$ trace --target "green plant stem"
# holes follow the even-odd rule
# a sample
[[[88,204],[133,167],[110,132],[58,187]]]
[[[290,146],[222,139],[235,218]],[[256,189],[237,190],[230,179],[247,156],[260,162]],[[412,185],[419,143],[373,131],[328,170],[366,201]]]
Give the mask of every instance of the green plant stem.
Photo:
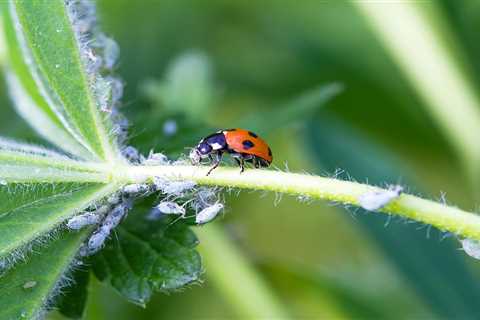
[[[298,196],[331,201],[341,204],[359,206],[359,197],[367,193],[385,190],[380,188],[354,182],[304,174],[290,173],[270,170],[248,169],[240,175],[238,168],[218,168],[208,176],[206,174],[209,168],[204,166],[190,166],[184,165],[174,166],[169,165],[165,166],[136,166],[120,168],[114,172],[118,179],[128,183],[137,183],[152,182],[154,177],[161,177],[174,180],[191,180],[200,185],[218,186],[278,192]],[[434,226],[441,230],[451,232],[460,236],[480,240],[480,216],[454,207],[406,194],[403,194],[378,211],[381,212],[395,214],[399,216]]]
[[[353,0],[353,2],[370,24],[372,28],[419,95],[425,102],[425,106],[444,133],[461,158],[470,178],[474,180],[474,186],[478,187],[480,172],[480,146],[478,142],[480,123],[480,103],[470,80],[463,67],[452,50],[453,46],[452,37],[448,38],[445,34],[447,30],[438,28],[441,19],[433,19],[434,14],[440,14],[433,3],[424,4],[413,1],[398,1],[391,3]]]
[[[5,44],[4,33],[3,26],[2,15],[0,12],[0,67],[2,67],[5,62],[6,49]]]
[[[199,248],[208,276],[220,292],[232,306],[241,318],[248,319],[288,319],[287,313],[283,309],[281,304],[273,294],[269,287],[244,257],[243,255],[226,235],[223,230],[214,225],[198,228],[194,231],[199,237],[201,244]]]

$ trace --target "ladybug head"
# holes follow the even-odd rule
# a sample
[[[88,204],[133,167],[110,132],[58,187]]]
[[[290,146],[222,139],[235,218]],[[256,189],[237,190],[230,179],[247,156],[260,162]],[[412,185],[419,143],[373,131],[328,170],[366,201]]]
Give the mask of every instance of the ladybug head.
[[[206,142],[201,142],[196,148],[201,156],[205,156],[211,153],[212,149],[212,146]]]
[[[192,149],[189,155],[190,158],[193,164],[198,164],[202,158],[206,157],[207,156],[211,153],[212,149],[212,148],[209,144],[205,142],[201,142],[198,146]]]

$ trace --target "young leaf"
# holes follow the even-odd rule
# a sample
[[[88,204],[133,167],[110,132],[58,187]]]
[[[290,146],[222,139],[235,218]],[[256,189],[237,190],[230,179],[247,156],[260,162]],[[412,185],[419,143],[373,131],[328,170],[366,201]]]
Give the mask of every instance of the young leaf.
[[[75,11],[74,3],[70,8],[61,0],[42,0],[40,1],[10,1],[1,5],[6,13],[5,26],[10,53],[24,59],[21,61],[13,56],[9,56],[13,73],[8,77],[15,102],[21,108],[25,105],[29,106],[27,111],[32,111],[37,115],[42,116],[42,121],[46,121],[48,127],[62,127],[79,143],[95,157],[109,161],[119,160],[115,137],[109,137],[108,132],[112,127],[108,116],[100,114],[101,105],[112,95],[110,84],[101,77],[90,64],[89,58],[95,59],[94,53],[83,41],[81,32],[86,22],[77,18],[84,13]],[[57,138],[51,131],[48,137],[60,146],[71,145],[64,138],[65,134]],[[41,130],[46,134],[37,118],[32,118],[32,114],[23,114],[33,127]]]
[[[200,257],[195,248],[198,242],[194,234],[182,222],[171,224],[171,219],[163,219],[153,222],[146,222],[141,210],[133,214],[118,228],[117,236],[111,238],[104,249],[95,258],[94,270],[98,278],[103,281],[108,281],[119,293],[132,302],[144,306],[154,291],[171,291],[198,280],[202,270]]]
[[[42,136],[62,149],[72,154],[88,159],[92,156],[88,150],[80,143],[71,136],[57,116],[49,106],[47,102],[42,95],[31,74],[20,47],[14,25],[12,19],[7,1],[2,1],[0,5],[3,15],[3,26],[6,43],[6,47],[8,54],[8,64],[4,67],[11,98],[16,102],[14,105],[18,113]]]
[[[263,132],[270,132],[277,128],[282,128],[287,125],[291,125],[297,121],[305,119],[312,116],[313,113],[325,105],[336,96],[341,93],[343,89],[343,85],[338,83],[330,83],[332,84],[323,85],[316,87],[303,93],[289,101],[272,110],[255,113],[240,120],[239,127],[244,128],[248,128],[253,131],[260,130]]]

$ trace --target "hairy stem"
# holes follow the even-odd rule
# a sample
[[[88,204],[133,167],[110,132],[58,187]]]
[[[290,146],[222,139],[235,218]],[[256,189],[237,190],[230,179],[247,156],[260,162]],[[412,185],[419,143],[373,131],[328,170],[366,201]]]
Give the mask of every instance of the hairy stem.
[[[209,168],[201,166],[188,166],[184,165],[176,166],[166,165],[168,166],[134,166],[116,170],[117,177],[128,183],[137,183],[152,182],[154,177],[162,177],[175,180],[191,180],[200,185],[207,185],[270,191],[284,193],[291,195],[331,201],[346,205],[360,206],[359,198],[368,193],[386,191],[380,188],[360,183],[304,174],[290,173],[268,170],[250,169],[241,174],[237,168],[218,168],[208,176],[206,174]],[[454,207],[406,194],[402,194],[377,211],[403,217],[434,226],[441,230],[451,232],[460,236],[480,240],[480,216]]]

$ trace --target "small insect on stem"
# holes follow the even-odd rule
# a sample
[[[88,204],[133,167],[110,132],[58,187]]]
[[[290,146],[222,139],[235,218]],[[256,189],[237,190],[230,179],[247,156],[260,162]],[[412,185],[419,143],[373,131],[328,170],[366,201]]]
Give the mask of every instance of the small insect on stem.
[[[381,209],[400,196],[403,190],[402,186],[396,185],[394,186],[390,186],[388,190],[373,191],[365,193],[358,197],[359,205],[366,210],[373,211]]]
[[[161,153],[155,153],[152,151],[151,151],[148,156],[147,159],[144,160],[142,164],[148,166],[161,165],[165,165],[170,163],[167,156]]]
[[[177,214],[184,215],[185,213],[185,208],[181,206],[174,202],[168,201],[161,201],[156,207],[159,211],[165,214]]]
[[[208,207],[207,207],[196,214],[195,221],[198,224],[204,224],[209,222],[213,220],[224,207],[224,205],[220,203],[217,203],[213,205]]]
[[[89,225],[97,224],[100,220],[100,215],[95,213],[92,213],[88,212],[90,213],[86,213],[79,215],[75,216],[68,220],[67,225],[68,228],[72,230],[77,230],[81,229],[86,226]]]
[[[230,154],[237,162],[241,169],[240,174],[245,170],[245,163],[250,163],[256,168],[267,167],[271,164],[273,159],[272,152],[267,143],[256,134],[247,130],[236,128],[238,129],[231,129],[221,130],[202,139],[196,147],[192,149],[189,156],[193,164],[199,164],[202,159],[208,158],[213,164],[207,175],[209,175],[214,169],[218,167],[225,153]]]
[[[149,185],[147,184],[131,184],[123,187],[123,191],[124,195],[147,195],[152,192],[152,191]]]

